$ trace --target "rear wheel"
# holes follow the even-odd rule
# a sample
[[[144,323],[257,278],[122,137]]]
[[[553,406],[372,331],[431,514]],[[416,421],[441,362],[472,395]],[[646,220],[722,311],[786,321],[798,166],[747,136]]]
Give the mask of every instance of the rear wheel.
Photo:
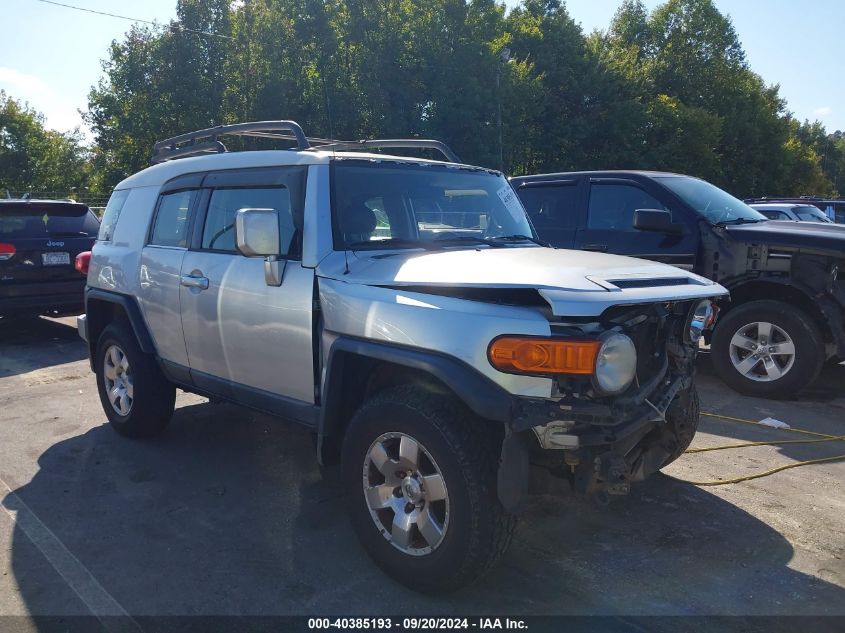
[[[729,386],[746,395],[777,398],[790,396],[807,386],[819,375],[824,359],[823,336],[809,315],[794,306],[776,301],[762,300],[746,303],[731,310],[717,323],[711,347],[714,366],[720,376]]]
[[[173,413],[175,402],[175,387],[165,379],[152,356],[142,352],[130,328],[120,322],[114,322],[105,328],[98,341],[95,367],[99,394],[103,408],[113,428],[120,434],[131,437],[150,437],[158,434],[167,426]]]
[[[437,592],[454,590],[472,581],[497,561],[510,544],[516,519],[503,510],[496,493],[496,474],[501,440],[493,423],[482,422],[451,397],[422,391],[410,385],[387,390],[373,397],[356,413],[345,435],[341,470],[354,528],[365,549],[381,568],[398,581],[418,591]]]

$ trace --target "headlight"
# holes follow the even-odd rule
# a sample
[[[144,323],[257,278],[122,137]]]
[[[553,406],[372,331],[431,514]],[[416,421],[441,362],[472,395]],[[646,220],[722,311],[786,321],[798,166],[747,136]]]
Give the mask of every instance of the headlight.
[[[715,314],[711,301],[707,300],[703,300],[693,307],[687,320],[686,335],[691,343],[697,344],[704,330],[712,326]]]
[[[597,354],[594,378],[595,385],[603,394],[611,395],[620,393],[628,388],[636,375],[637,356],[634,344],[628,336],[620,333],[612,333],[602,338],[600,347]]]

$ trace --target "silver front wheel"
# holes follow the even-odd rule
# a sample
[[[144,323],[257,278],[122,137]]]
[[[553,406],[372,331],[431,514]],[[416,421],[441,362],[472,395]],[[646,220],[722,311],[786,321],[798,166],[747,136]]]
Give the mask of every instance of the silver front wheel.
[[[442,473],[429,452],[414,438],[404,433],[393,432],[381,434],[371,445],[366,455],[363,466],[363,479],[364,497],[371,516],[377,528],[387,541],[404,553],[416,556],[428,555],[441,544],[448,528],[449,520],[449,496]]]
[[[730,341],[730,358],[735,369],[746,378],[759,382],[767,382],[779,380],[792,369],[795,359],[795,346],[793,340],[785,330],[770,322],[760,321],[746,324],[737,330]]]
[[[115,412],[122,416],[128,416],[131,410],[134,395],[133,380],[130,366],[125,352],[117,345],[112,344],[105,352],[103,373],[105,386],[109,401]]]

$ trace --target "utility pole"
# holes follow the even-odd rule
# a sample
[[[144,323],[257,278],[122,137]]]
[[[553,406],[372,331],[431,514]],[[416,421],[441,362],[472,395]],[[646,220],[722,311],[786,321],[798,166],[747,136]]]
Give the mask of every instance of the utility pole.
[[[497,107],[498,146],[499,160],[499,167],[500,171],[504,172],[503,150],[503,134],[502,111],[501,76],[504,65],[510,60],[511,52],[509,48],[505,47],[499,53],[496,77]]]

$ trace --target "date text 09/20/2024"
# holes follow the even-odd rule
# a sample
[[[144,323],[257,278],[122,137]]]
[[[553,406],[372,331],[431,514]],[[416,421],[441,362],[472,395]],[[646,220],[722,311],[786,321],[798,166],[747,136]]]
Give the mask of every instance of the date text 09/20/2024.
[[[501,618],[496,617],[490,618],[485,617],[473,618],[428,618],[422,617],[404,618],[400,621],[385,617],[369,618],[362,617],[358,618],[308,618],[308,630],[352,629],[357,630],[367,629],[378,630],[389,630],[393,629],[408,630],[476,629],[481,630],[524,630],[529,628],[523,619]]]

